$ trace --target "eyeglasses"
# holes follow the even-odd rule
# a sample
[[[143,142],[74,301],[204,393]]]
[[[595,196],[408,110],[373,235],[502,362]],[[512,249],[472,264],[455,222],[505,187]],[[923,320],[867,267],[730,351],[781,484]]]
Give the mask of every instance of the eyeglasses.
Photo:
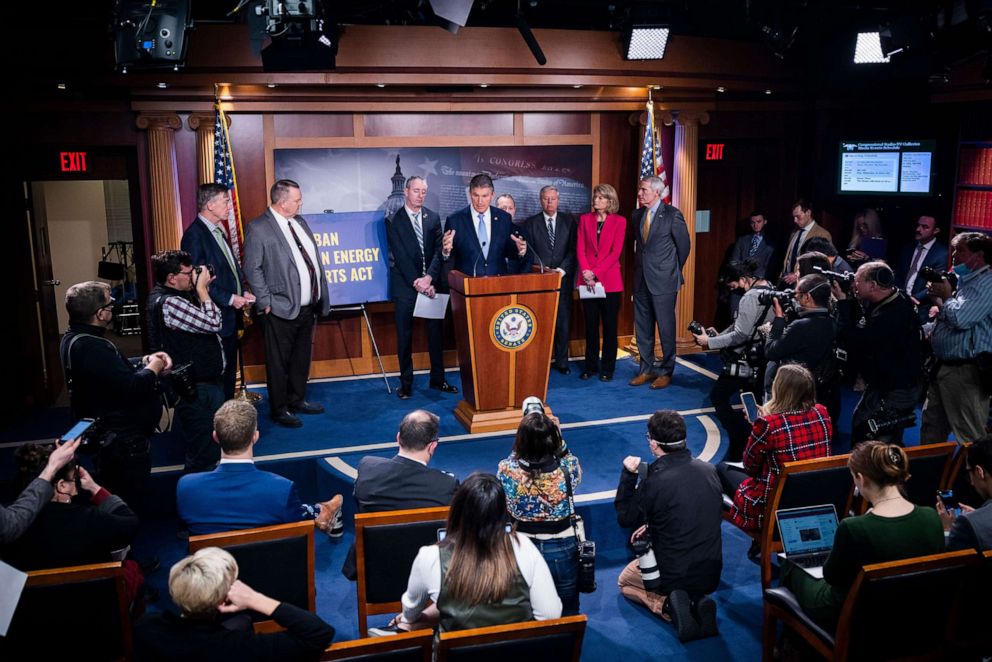
[[[102,306],[97,309],[97,312],[110,308],[112,308],[115,304],[116,300],[114,297],[110,297],[110,299],[108,303]]]
[[[176,275],[183,275],[190,276],[190,278],[195,271],[196,270],[191,267],[189,271],[184,271],[180,270],[180,272]]]
[[[648,443],[654,441],[650,433],[645,433],[645,438]]]

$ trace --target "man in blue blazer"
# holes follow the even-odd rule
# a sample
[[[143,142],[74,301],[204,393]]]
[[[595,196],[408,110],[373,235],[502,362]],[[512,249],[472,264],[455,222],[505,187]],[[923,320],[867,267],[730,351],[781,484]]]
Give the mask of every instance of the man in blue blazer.
[[[470,205],[448,216],[443,241],[442,257],[446,261],[454,257],[453,268],[471,276],[481,276],[525,273],[529,271],[533,259],[528,253],[527,242],[519,227],[514,225],[509,214],[491,205],[494,192],[493,180],[486,174],[478,174],[469,182]]]
[[[221,461],[213,471],[185,475],[177,482],[177,513],[193,535],[197,535],[295,522],[312,518],[318,528],[333,537],[340,537],[343,533],[340,511],[343,500],[342,495],[335,495],[331,500],[315,505],[301,503],[297,488],[291,480],[257,468],[253,459],[253,447],[259,438],[256,408],[244,400],[229,400],[215,413],[213,439],[221,448]]]
[[[918,276],[920,268],[930,267],[941,272],[947,271],[948,261],[948,248],[936,240],[940,229],[934,217],[924,215],[919,218],[915,232],[915,243],[904,251],[899,262],[896,281],[904,292],[909,295],[916,305],[921,321],[925,323],[929,320],[929,311],[933,304],[927,290],[927,282]]]
[[[190,254],[193,265],[212,265],[216,275],[209,288],[210,297],[222,312],[222,327],[220,332],[226,363],[223,378],[223,384],[225,399],[233,398],[237,369],[238,332],[243,326],[242,309],[254,301],[255,297],[243,287],[244,275],[232,251],[224,227],[232,204],[229,192],[225,186],[217,183],[200,184],[197,197],[198,215],[183,234],[180,248]]]

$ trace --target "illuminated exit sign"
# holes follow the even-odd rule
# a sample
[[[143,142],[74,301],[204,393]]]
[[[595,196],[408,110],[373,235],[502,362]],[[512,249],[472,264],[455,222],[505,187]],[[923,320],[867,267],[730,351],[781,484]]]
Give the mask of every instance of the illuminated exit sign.
[[[64,151],[59,153],[59,161],[61,172],[83,173],[88,171],[87,153],[83,151]]]
[[[725,144],[721,143],[710,143],[705,146],[705,160],[710,161],[722,160],[723,158],[724,148]]]

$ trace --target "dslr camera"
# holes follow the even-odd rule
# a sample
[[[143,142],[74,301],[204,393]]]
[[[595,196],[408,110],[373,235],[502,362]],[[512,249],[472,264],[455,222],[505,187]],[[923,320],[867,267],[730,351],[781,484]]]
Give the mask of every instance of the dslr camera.
[[[956,289],[957,281],[957,275],[953,272],[946,272],[940,271],[930,266],[922,266],[918,272],[918,277],[929,283],[933,283],[945,280],[950,283],[952,289]]]
[[[828,279],[831,283],[836,282],[844,293],[849,293],[854,282],[855,278],[855,273],[851,272],[840,272],[824,269],[819,266],[813,266],[814,270]]]
[[[164,376],[165,383],[172,392],[172,393],[188,402],[194,402],[197,398],[196,386],[193,373],[193,361],[174,367],[169,374]]]
[[[698,321],[694,320],[687,327],[690,332],[694,335],[706,335],[709,337],[714,337],[718,334],[710,330],[706,330]]]
[[[216,277],[216,271],[214,265],[208,263],[203,265],[195,266],[193,269],[195,276],[193,280],[195,285],[196,282],[205,270],[211,277]]]
[[[728,352],[728,356],[722,356],[724,361],[722,373],[728,376],[752,380],[757,379],[763,360],[763,349],[759,343],[748,341],[740,354],[732,354]]]
[[[758,298],[759,304],[770,307],[777,298],[783,310],[787,317],[797,317],[800,311],[800,307],[795,298],[795,292],[791,290],[784,290],[780,291],[772,290],[764,290],[759,293]]]
[[[545,410],[544,405],[540,398],[533,396],[526,397],[522,404],[522,418],[532,413],[539,413],[544,414]]]

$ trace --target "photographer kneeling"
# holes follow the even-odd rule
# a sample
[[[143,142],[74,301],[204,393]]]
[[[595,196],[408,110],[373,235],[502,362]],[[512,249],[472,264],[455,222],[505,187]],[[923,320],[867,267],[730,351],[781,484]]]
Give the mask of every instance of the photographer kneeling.
[[[183,373],[183,380],[173,379],[172,386],[180,397],[175,409],[181,424],[186,447],[184,473],[212,470],[220,458],[220,447],[212,441],[213,416],[224,402],[222,379],[225,363],[222,341],[219,334],[222,324],[221,312],[209,295],[209,285],[215,279],[210,266],[193,267],[189,253],[174,250],[161,252],[151,257],[156,285],[149,294],[147,305],[150,347],[167,351],[175,363],[173,374]]]
[[[670,410],[657,410],[647,422],[647,441],[653,460],[649,466],[636,456],[625,457],[614,504],[619,525],[626,528],[638,527],[630,539],[639,558],[630,562],[620,574],[618,584],[625,597],[640,603],[665,620],[673,620],[680,640],[684,641],[717,634],[715,602],[707,595],[717,589],[722,569],[722,499],[720,482],[715,468],[708,463],[693,458],[686,445],[686,426],[681,414]]]
[[[836,281],[832,284],[833,294],[838,302],[842,338],[852,354],[859,357],[861,373],[866,385],[862,396],[855,409],[852,421],[852,444],[874,439],[902,445],[903,428],[915,418],[913,412],[921,393],[923,345],[918,315],[911,301],[896,285],[892,269],[882,262],[872,261],[858,268],[853,285],[853,298],[848,296]]]
[[[734,407],[742,390],[761,391],[754,386],[762,384],[763,361],[761,354],[763,339],[759,337],[759,327],[773,319],[772,302],[762,302],[762,293],[771,289],[770,283],[757,275],[759,265],[755,260],[748,259],[738,262],[733,262],[728,266],[726,282],[731,289],[743,294],[733,326],[714,336],[703,333],[693,334],[697,344],[704,348],[719,349],[724,368],[709,395],[717,417],[728,434],[729,446],[725,459],[732,461],[740,461],[750,432],[750,426]]]

